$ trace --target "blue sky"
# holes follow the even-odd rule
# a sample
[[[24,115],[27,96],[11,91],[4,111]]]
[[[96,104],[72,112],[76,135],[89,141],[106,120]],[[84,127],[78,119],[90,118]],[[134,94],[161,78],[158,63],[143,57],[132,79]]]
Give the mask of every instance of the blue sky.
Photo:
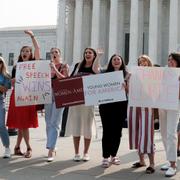
[[[28,26],[39,25],[55,25],[57,21],[57,8],[58,0],[0,0],[0,8],[1,6],[0,15],[0,28],[5,27]]]

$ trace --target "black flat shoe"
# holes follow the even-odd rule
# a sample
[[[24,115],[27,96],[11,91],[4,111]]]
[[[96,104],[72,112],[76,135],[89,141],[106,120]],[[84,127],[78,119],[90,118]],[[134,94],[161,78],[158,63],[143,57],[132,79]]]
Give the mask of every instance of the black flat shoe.
[[[155,169],[154,168],[149,166],[146,170],[146,174],[151,174],[155,172]]]
[[[146,166],[145,164],[141,164],[140,162],[137,162],[133,164],[132,167],[133,168],[138,168]]]

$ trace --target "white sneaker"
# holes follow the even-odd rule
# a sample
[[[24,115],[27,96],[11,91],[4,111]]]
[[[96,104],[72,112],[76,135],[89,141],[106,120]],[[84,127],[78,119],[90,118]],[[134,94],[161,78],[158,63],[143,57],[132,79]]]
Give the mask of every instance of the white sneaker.
[[[111,163],[115,165],[120,165],[120,161],[119,157],[115,156],[116,157],[111,157]]]
[[[47,162],[53,162],[54,161],[54,157],[48,157],[47,160]]]
[[[170,167],[170,164],[168,163],[166,164],[161,167],[162,172],[163,171],[167,171]]]
[[[165,176],[167,177],[171,177],[175,175],[176,175],[176,170],[177,172],[176,168],[168,167],[170,168],[166,171]]]
[[[11,153],[10,148],[5,148],[5,152],[4,153],[3,158],[10,158],[11,157]]]
[[[82,159],[81,158],[79,154],[75,154],[74,158],[73,159],[74,161],[78,162]]]
[[[102,162],[102,167],[104,168],[108,168],[110,166],[110,162],[108,158],[104,158]]]
[[[89,155],[88,154],[84,154],[83,159],[83,161],[89,161],[90,159]]]

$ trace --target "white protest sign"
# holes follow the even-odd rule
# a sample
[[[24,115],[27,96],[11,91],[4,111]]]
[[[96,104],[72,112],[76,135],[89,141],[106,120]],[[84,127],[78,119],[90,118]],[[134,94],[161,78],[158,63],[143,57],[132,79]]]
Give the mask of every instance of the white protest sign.
[[[148,107],[165,109],[178,110],[179,106],[179,77],[180,71],[178,68],[158,67],[132,67],[131,70],[131,74],[129,86],[129,106],[142,107]]]
[[[86,76],[83,76],[83,86],[85,101],[85,106],[102,104],[120,101],[125,101],[126,99],[126,94],[122,84],[124,82],[123,73],[122,71],[117,71],[113,72],[107,73],[102,74]]]
[[[52,102],[51,78],[51,72],[50,67],[49,65],[50,61],[40,60],[36,61],[29,61],[25,62],[17,63],[16,72],[15,94],[15,100],[16,106],[23,106],[41,104],[47,104]]]

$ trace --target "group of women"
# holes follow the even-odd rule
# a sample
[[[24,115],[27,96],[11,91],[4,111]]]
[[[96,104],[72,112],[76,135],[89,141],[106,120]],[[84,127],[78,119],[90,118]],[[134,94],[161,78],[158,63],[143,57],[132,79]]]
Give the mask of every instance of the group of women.
[[[139,168],[145,166],[144,154],[148,154],[149,160],[149,165],[146,169],[146,173],[150,174],[155,172],[154,153],[154,126],[153,109],[148,107],[144,108],[140,107],[128,107],[128,101],[120,101],[122,102],[117,102],[99,105],[99,111],[102,123],[103,130],[102,141],[102,154],[103,158],[101,167],[108,168],[111,164],[120,165],[120,160],[117,154],[121,139],[123,125],[126,119],[128,119],[129,135],[129,141],[130,149],[137,149],[139,160],[132,165],[133,168]],[[17,128],[18,132],[17,141],[14,150],[14,154],[28,158],[32,157],[32,149],[30,142],[29,128],[34,128],[38,127],[38,122],[36,106],[34,105],[30,106],[16,107],[15,104],[14,85],[16,82],[15,78],[16,70],[16,66],[13,66],[12,79],[8,73],[5,62],[2,57],[0,59],[0,133],[5,150],[4,158],[9,158],[11,153],[9,147],[9,138],[5,123],[5,96],[6,92],[11,85],[13,86],[7,118],[7,126],[10,128]],[[66,136],[73,135],[74,148],[75,154],[73,160],[78,161],[82,160],[86,161],[90,160],[89,149],[92,136],[92,130],[94,119],[94,106],[77,105],[69,108],[66,130]],[[75,65],[71,76],[89,74],[106,73],[116,71],[123,71],[124,81],[123,86],[128,98],[129,81],[131,76],[127,69],[123,58],[117,54],[112,55],[106,69],[102,70],[100,66],[100,58],[102,54],[102,51],[96,51],[91,48],[85,48],[83,55],[83,60]],[[165,175],[166,176],[170,177],[176,174],[177,151],[177,135],[176,130],[179,117],[179,111],[165,110],[159,110],[163,141],[165,147],[167,159],[169,163],[163,166],[161,170],[166,170]],[[45,116],[47,140],[46,148],[48,149],[48,155],[47,162],[53,162],[56,152],[56,143],[59,132],[59,126],[62,120],[63,108],[56,108],[55,104],[54,95],[52,95],[52,104],[45,104]],[[51,69],[51,76],[52,80],[65,78],[69,76],[69,66],[62,63],[61,52],[58,48],[52,48],[50,51],[51,57],[51,61],[50,65]],[[40,60],[40,49],[37,41],[32,31],[29,30],[24,32],[31,37],[34,48],[34,53],[32,52],[32,48],[28,46],[24,46],[20,51],[18,62],[22,62],[32,60]],[[180,66],[180,53],[170,53],[168,60],[168,66],[179,68]],[[153,66],[151,59],[146,55],[141,55],[137,61],[137,66]],[[81,135],[84,137],[84,144],[83,157],[81,157],[79,149]],[[22,139],[24,139],[27,148],[26,152],[22,152],[21,145]]]
[[[147,154],[149,159],[149,165],[146,169],[146,174],[151,174],[155,172],[155,166],[154,155],[155,151],[154,138],[154,109],[149,107],[127,107],[127,101],[121,101],[123,102],[118,102],[100,105],[99,110],[102,122],[103,130],[102,145],[103,153],[103,157],[102,166],[106,168],[113,164],[118,165],[120,162],[119,158],[116,156],[118,148],[120,143],[121,137],[121,133],[124,121],[127,117],[128,121],[129,137],[129,145],[130,149],[137,149],[139,160],[132,165],[132,168],[138,168],[146,166],[144,155]],[[177,170],[177,128],[179,120],[180,110],[169,110],[159,109],[159,115],[162,138],[166,153],[167,163],[161,167],[161,170],[165,171],[165,177],[171,177],[175,175]],[[105,72],[109,72],[113,71],[122,70],[125,79],[124,86],[128,97],[129,82],[130,78],[130,73],[128,73],[124,62],[121,56],[115,54],[111,58]],[[180,53],[171,53],[168,58],[168,67],[173,68],[180,68]],[[137,61],[137,66],[151,67],[153,66],[152,61],[149,56],[145,55],[140,55]]]

